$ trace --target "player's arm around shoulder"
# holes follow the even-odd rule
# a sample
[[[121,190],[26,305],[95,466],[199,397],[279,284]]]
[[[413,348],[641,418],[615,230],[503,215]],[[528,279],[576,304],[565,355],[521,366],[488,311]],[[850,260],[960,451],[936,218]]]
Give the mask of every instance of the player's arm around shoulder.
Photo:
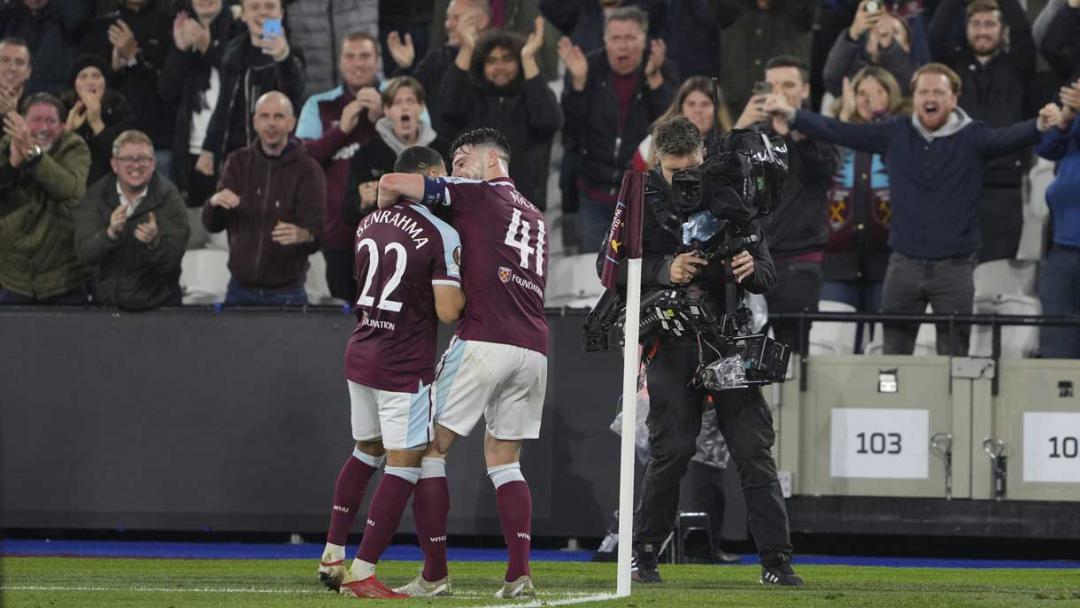
[[[379,181],[377,200],[377,204],[380,209],[392,206],[402,198],[426,204],[425,197],[425,179],[422,175],[407,173],[389,173],[382,176]]]

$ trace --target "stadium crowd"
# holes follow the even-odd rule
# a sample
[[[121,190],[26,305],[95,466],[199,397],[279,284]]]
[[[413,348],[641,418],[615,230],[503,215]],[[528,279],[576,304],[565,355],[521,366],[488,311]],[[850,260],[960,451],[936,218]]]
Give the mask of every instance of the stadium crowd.
[[[709,142],[733,129],[771,130],[787,140],[791,167],[781,203],[763,226],[776,266],[776,286],[767,296],[771,312],[815,311],[821,299],[849,304],[857,311],[968,313],[974,306],[978,265],[1018,259],[1039,260],[1037,297],[1045,314],[1080,314],[1080,39],[1080,0],[540,0],[0,0],[0,304],[97,304],[139,311],[181,303],[181,261],[186,251],[227,246],[229,282],[225,304],[304,304],[308,255],[321,251],[330,295],[348,303],[355,299],[353,236],[361,219],[375,208],[376,185],[406,147],[424,144],[444,154],[458,133],[489,126],[503,133],[513,148],[509,171],[519,190],[561,228],[560,254],[596,252],[604,240],[624,170],[655,167],[650,132],[659,119],[685,114]],[[1080,329],[1043,330],[1041,356],[1080,357]],[[912,353],[916,330],[906,327],[884,337],[885,353]],[[1036,224],[1035,250],[1022,246],[1026,228],[1045,198],[1050,222]],[[967,352],[966,332],[936,343],[941,354]],[[1054,175],[1044,193],[1031,178],[1050,165]],[[794,343],[794,327],[775,326],[779,339]],[[227,230],[227,245],[210,234]]]

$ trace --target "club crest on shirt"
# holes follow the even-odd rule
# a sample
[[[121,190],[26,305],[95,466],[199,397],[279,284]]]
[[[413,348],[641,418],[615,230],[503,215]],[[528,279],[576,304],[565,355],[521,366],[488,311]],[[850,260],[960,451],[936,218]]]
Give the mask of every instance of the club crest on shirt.
[[[507,283],[511,280],[513,273],[512,269],[508,268],[509,267],[500,266],[498,270],[498,274],[500,279],[503,283]]]
[[[454,249],[452,253],[453,259],[455,264],[459,266],[461,265],[461,247],[459,246]]]

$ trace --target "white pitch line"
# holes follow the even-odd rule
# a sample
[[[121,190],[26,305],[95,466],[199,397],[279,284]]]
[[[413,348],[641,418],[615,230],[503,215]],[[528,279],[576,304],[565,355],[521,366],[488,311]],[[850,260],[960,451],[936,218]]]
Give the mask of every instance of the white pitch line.
[[[296,589],[270,589],[231,587],[214,588],[210,587],[177,588],[167,587],[117,587],[83,586],[5,585],[0,585],[0,591],[61,592],[123,592],[146,593],[210,593],[279,594],[329,594],[328,590]],[[544,606],[568,605],[614,598],[613,594],[593,595],[571,592],[558,594],[556,596],[572,596],[568,599],[554,600],[534,600],[528,603],[509,604],[515,608],[530,608]],[[493,596],[493,593],[477,592],[456,592],[449,598],[470,599],[487,599]],[[507,608],[506,603],[482,608]]]
[[[124,592],[147,593],[247,593],[270,594],[314,594],[327,592],[307,589],[269,589],[247,588],[198,588],[110,587],[72,586],[6,585],[1,585],[0,590],[5,591],[63,591],[86,592]]]
[[[526,603],[519,603],[509,604],[514,608],[538,608],[550,606],[572,605],[600,601],[604,601],[619,598],[616,594],[607,593],[562,600],[556,600],[536,599]],[[508,604],[503,603],[501,604],[494,604],[474,608],[507,608]]]

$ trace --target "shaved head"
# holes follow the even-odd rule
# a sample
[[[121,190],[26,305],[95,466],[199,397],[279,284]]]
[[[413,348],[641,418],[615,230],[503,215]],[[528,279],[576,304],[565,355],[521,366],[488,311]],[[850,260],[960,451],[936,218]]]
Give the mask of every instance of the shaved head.
[[[290,135],[295,126],[296,122],[292,103],[286,95],[276,91],[271,91],[261,96],[256,103],[253,121],[254,128],[258,135],[264,152],[272,156],[280,155],[288,143]]]
[[[265,110],[272,112],[283,110],[291,117],[295,116],[293,105],[290,99],[284,94],[278,91],[270,91],[259,97],[255,106],[255,113],[258,114],[264,104],[273,104]]]

